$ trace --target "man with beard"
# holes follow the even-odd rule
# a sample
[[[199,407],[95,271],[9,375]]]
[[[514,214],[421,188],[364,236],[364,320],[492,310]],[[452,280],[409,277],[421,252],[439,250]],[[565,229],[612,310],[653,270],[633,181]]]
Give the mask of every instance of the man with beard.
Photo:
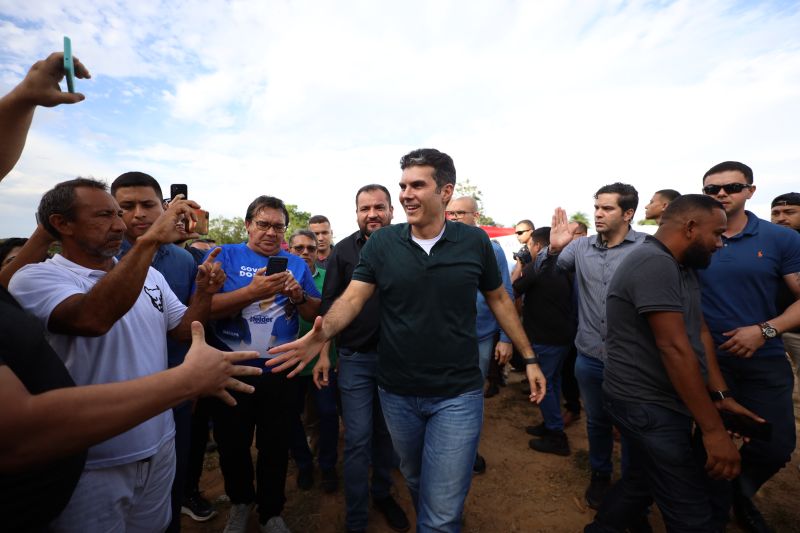
[[[126,229],[118,203],[106,190],[105,184],[91,179],[79,178],[61,183],[43,195],[37,212],[44,229],[62,242],[62,252],[46,262],[26,265],[12,277],[8,290],[25,309],[38,318],[50,333],[49,341],[78,385],[100,384],[142,377],[167,369],[167,334],[182,341],[191,338],[190,322],[207,320],[213,295],[226,279],[211,255],[198,271],[196,293],[187,309],[173,293],[162,274],[150,266],[158,247],[189,236],[175,226],[180,219],[192,216],[197,203],[178,200],[141,235],[124,259],[116,261]],[[174,425],[171,412],[162,412],[130,430],[90,448],[84,471],[67,508],[50,527],[55,531],[146,530],[163,530],[170,521],[170,490],[175,470]]]
[[[585,493],[587,504],[596,510],[610,485],[613,444],[612,421],[604,410],[602,396],[603,369],[606,356],[605,344],[607,328],[606,317],[606,298],[609,284],[617,267],[625,257],[644,241],[646,234],[634,231],[630,225],[638,204],[638,193],[633,186],[617,182],[600,188],[595,195],[594,218],[597,235],[586,238],[573,239],[574,227],[569,222],[565,211],[560,208],[556,209],[551,226],[550,246],[536,258],[543,268],[557,268],[574,272],[578,294],[578,324],[575,342],[578,353],[575,364],[575,373],[587,415],[587,431],[589,442],[589,462],[592,473],[590,484]],[[622,445],[622,465],[624,470],[627,458],[624,439]]]
[[[800,193],[790,192],[778,196],[771,202],[771,222],[800,232]],[[795,328],[790,331],[784,332],[781,336],[787,353],[794,363],[797,375],[800,379],[800,328]],[[788,286],[784,285],[779,292],[778,310],[783,311],[795,302],[796,298]]]
[[[317,318],[311,332],[299,340],[270,350],[281,355],[267,363],[281,369],[297,365],[293,373],[299,372],[320,350],[324,342],[338,333],[356,317],[373,294],[381,296],[378,372],[379,396],[387,426],[417,512],[417,531],[460,531],[463,507],[470,485],[483,414],[482,376],[479,367],[475,300],[480,289],[499,324],[526,358],[532,401],[538,402],[544,397],[546,383],[512,302],[504,288],[489,238],[482,229],[445,220],[445,208],[455,188],[456,173],[452,157],[434,149],[416,149],[401,158],[400,200],[409,223],[386,227],[372,235],[362,250],[349,287],[322,318]]]
[[[727,215],[727,227],[723,237],[723,247],[713,254],[709,268],[699,273],[702,286],[703,313],[716,347],[720,367],[733,395],[745,406],[761,415],[774,426],[771,441],[753,439],[741,448],[742,463],[741,474],[733,483],[733,511],[746,531],[771,531],[752,500],[757,491],[790,460],[796,441],[795,421],[792,397],[794,377],[779,335],[800,325],[800,302],[795,302],[782,312],[776,307],[781,287],[788,286],[795,298],[800,298],[800,233],[765,221],[745,209],[746,203],[755,193],[752,168],[740,162],[726,161],[713,166],[703,176],[703,192],[723,204]]]
[[[739,473],[740,459],[736,447],[726,431],[718,410],[749,416],[763,422],[725,393],[727,387],[717,363],[713,342],[703,320],[698,279],[694,269],[707,268],[714,251],[722,247],[722,236],[727,226],[722,204],[702,195],[685,195],[673,201],[663,213],[659,230],[628,255],[617,268],[608,291],[605,377],[603,387],[606,410],[628,442],[629,462],[622,478],[606,496],[594,521],[585,531],[625,531],[633,525],[627,522],[639,514],[654,498],[661,511],[668,531],[722,531],[727,520],[727,509],[710,479],[732,479]],[[699,438],[692,437],[693,423],[699,429]]]
[[[376,509],[384,515],[389,526],[396,531],[406,531],[410,526],[407,516],[389,493],[392,485],[391,470],[397,466],[397,460],[378,397],[377,370],[377,350],[380,331],[380,300],[378,294],[373,294],[366,302],[361,312],[336,338],[339,356],[338,383],[342,405],[342,417],[345,427],[343,457],[347,531],[366,531],[370,493]],[[333,250],[328,260],[320,314],[324,315],[349,285],[362,249],[375,232],[391,224],[393,209],[389,192],[384,186],[376,184],[362,186],[356,193],[356,210],[358,230],[341,241]],[[370,488],[369,479],[370,463],[372,467],[372,482]]]

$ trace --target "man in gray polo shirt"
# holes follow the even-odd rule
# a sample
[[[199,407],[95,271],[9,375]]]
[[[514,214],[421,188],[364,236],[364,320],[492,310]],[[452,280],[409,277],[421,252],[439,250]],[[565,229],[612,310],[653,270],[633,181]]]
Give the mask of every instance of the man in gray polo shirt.
[[[400,200],[409,223],[384,227],[372,235],[363,248],[350,285],[322,319],[318,317],[311,332],[299,340],[269,350],[279,356],[267,362],[281,370],[298,365],[290,376],[299,372],[320,349],[323,343],[349,324],[376,290],[381,296],[381,333],[378,349],[378,379],[381,407],[417,512],[417,531],[459,531],[482,423],[483,401],[483,380],[478,364],[478,345],[475,326],[477,290],[481,291],[500,325],[526,359],[532,401],[540,402],[544,395],[545,380],[512,303],[503,286],[489,237],[482,229],[445,220],[445,207],[452,197],[456,176],[453,161],[448,155],[433,149],[418,149],[401,158]]]
[[[603,388],[606,411],[628,441],[629,464],[621,479],[605,497],[595,520],[585,531],[626,531],[654,498],[660,509],[668,531],[721,531],[727,521],[726,495],[722,488],[713,486],[710,478],[731,480],[739,474],[740,456],[724,426],[718,410],[749,416],[763,422],[731,397],[717,363],[713,341],[703,320],[698,279],[694,269],[707,268],[713,252],[722,246],[721,237],[726,228],[726,216],[721,203],[702,195],[685,195],[673,201],[663,214],[659,230],[628,255],[617,268],[608,292],[605,378]],[[702,439],[693,437],[693,424],[699,429]]]

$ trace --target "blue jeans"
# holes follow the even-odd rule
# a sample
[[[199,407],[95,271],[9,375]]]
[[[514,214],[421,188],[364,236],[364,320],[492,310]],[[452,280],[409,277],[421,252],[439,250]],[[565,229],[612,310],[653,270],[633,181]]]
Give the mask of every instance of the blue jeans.
[[[394,446],[400,458],[400,468],[406,480],[417,514],[417,532],[460,532],[464,502],[468,493],[482,424],[483,408],[483,392],[479,389],[453,397],[423,397],[399,395],[380,389],[380,399]]]
[[[320,468],[324,471],[334,469],[337,461],[337,453],[339,429],[339,417],[336,404],[337,384],[337,372],[329,371],[329,385],[319,389],[314,385],[312,376],[298,376],[298,408],[297,415],[294,421],[290,445],[291,454],[300,470],[305,470],[313,468],[313,457],[308,445],[305,431],[300,417],[305,407],[305,399],[309,389],[319,420],[319,455],[318,460]]]
[[[684,532],[723,531],[728,518],[728,482],[710,480],[705,471],[706,454],[699,432],[693,435],[693,418],[657,405],[620,400],[605,395],[606,410],[628,442],[630,463],[622,478],[605,497],[593,524],[586,528],[586,532],[622,532],[631,526],[630,520],[641,515],[654,499],[660,509],[667,531]]]
[[[546,394],[540,405],[545,426],[548,430],[557,431],[563,431],[564,425],[560,409],[561,387],[561,371],[564,360],[569,352],[570,346],[533,344],[533,349],[539,359],[539,366],[546,379]]]
[[[613,422],[605,410],[602,389],[604,362],[578,351],[575,367],[575,372],[587,417],[587,432],[589,443],[589,454],[591,471],[611,474],[613,469],[612,461],[613,443]],[[628,462],[627,445],[624,438],[621,440],[622,462],[622,471],[625,472]]]
[[[478,345],[479,363],[479,367],[484,380],[486,380],[491,360],[493,356],[495,344],[494,339],[494,334],[492,336],[479,342]]]
[[[344,478],[346,509],[346,528],[355,530],[367,528],[369,496],[371,492],[373,499],[382,499],[390,495],[391,481],[391,470],[397,466],[397,460],[378,397],[377,376],[377,353],[353,352],[340,347],[338,380],[342,404],[342,417],[345,428],[344,435]],[[370,464],[372,464],[372,478],[371,491],[368,484]]]
[[[738,402],[773,424],[772,439],[768,442],[755,438],[741,447],[741,472],[738,483],[743,495],[750,497],[789,461],[796,444],[795,422],[792,397],[794,378],[789,361],[784,357],[759,357],[744,359],[731,356],[718,357],[719,364],[727,385]]]

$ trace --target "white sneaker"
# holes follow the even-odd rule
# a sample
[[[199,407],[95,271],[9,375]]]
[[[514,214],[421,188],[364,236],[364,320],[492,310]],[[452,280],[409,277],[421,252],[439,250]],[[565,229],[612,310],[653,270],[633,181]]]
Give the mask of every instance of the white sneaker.
[[[233,504],[230,509],[228,521],[222,533],[246,533],[250,513],[253,508],[253,504]]]
[[[266,524],[259,524],[259,529],[261,533],[292,533],[281,516],[274,516],[268,520]]]

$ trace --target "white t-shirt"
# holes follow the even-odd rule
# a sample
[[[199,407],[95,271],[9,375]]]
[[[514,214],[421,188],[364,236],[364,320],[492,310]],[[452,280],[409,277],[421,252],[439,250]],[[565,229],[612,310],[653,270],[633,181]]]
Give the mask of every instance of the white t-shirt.
[[[441,238],[445,232],[446,223],[438,235],[431,239],[423,239],[415,237],[412,231],[411,236],[413,241],[415,242],[429,255],[432,248]]]
[[[163,275],[151,266],[138,299],[132,307],[106,334],[99,337],[87,337],[48,333],[48,341],[64,363],[77,385],[99,384],[133,379],[165,370],[167,366],[167,332],[179,324],[186,310],[170,288]],[[25,266],[14,275],[9,285],[9,291],[24,309],[41,320],[47,328],[51,312],[62,302],[74,294],[86,294],[107,272],[87,268],[71,262],[59,254],[45,262]],[[86,468],[102,468],[134,462],[152,456],[163,443],[173,437],[175,431],[172,413],[168,410],[121,434],[90,448]]]

